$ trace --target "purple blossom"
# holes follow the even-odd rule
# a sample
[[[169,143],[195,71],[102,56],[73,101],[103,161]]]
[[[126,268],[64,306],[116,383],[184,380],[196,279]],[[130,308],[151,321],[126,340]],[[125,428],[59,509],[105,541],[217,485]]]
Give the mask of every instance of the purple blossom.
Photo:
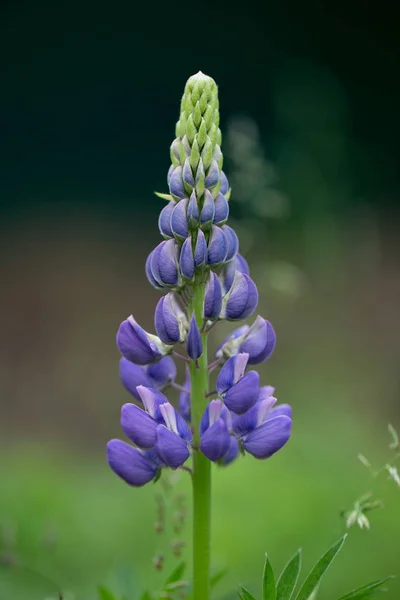
[[[200,449],[205,456],[214,462],[221,460],[226,455],[230,448],[230,437],[229,430],[231,426],[231,422],[229,412],[220,400],[213,400],[208,405],[202,418],[200,425],[200,434],[201,438]]]
[[[197,233],[197,238],[194,253],[194,259],[195,267],[197,268],[205,264],[207,260],[207,243],[203,232],[200,228]]]
[[[199,218],[199,211],[198,207],[197,198],[195,192],[192,192],[189,201],[187,209],[187,217],[188,223],[190,228],[194,229],[198,226]]]
[[[176,288],[181,285],[181,280],[178,267],[178,258],[179,250],[175,240],[171,239],[160,243],[152,252],[146,271],[150,282],[153,286],[155,281],[158,286],[162,288],[167,287]],[[151,276],[149,277],[149,272]]]
[[[127,443],[117,439],[113,439],[107,443],[107,459],[112,470],[128,484],[137,487],[141,487],[152,480],[156,477],[161,466],[159,461],[153,452],[146,452],[133,447]]]
[[[182,246],[180,254],[179,263],[180,271],[183,277],[184,277],[188,280],[193,280],[195,271],[195,265],[193,252],[192,245],[192,238],[190,235],[185,241]]]
[[[160,299],[156,307],[154,320],[156,332],[163,343],[172,345],[185,340],[188,326],[186,315],[180,306],[178,301],[173,293],[169,293]]]
[[[233,412],[237,414],[242,414],[248,411],[258,400],[260,391],[259,374],[255,371],[251,371],[245,374],[245,370],[248,362],[248,354],[242,353],[229,359],[222,368],[217,379],[216,388],[218,393],[224,401],[225,405]]]
[[[215,213],[215,206],[213,197],[209,190],[205,189],[204,195],[203,206],[200,215],[200,221],[202,229],[206,229],[210,228],[213,222]]]
[[[175,207],[171,215],[170,223],[173,234],[178,240],[182,241],[186,239],[189,233],[188,227],[187,212],[187,208],[189,200],[186,198],[176,203]]]
[[[258,302],[258,291],[256,285],[248,275],[236,271],[232,286],[227,294],[223,297],[223,305],[220,317],[229,320],[239,320],[248,318],[256,309]]]
[[[177,202],[185,197],[185,190],[182,177],[182,166],[177,166],[179,167],[174,168],[170,175],[169,180],[169,187],[170,193]]]
[[[236,271],[248,275],[250,274],[248,264],[242,255],[236,254],[232,261],[226,264],[222,272],[222,276],[224,291],[228,292],[232,286],[234,279]]]
[[[209,168],[208,173],[205,179],[205,187],[207,188],[211,188],[216,186],[219,180],[220,174],[219,168],[217,163],[214,159]]]
[[[190,358],[197,360],[202,355],[203,351],[201,336],[200,332],[197,325],[195,315],[193,314],[191,319],[189,331],[187,337],[187,352]]]
[[[230,261],[234,258],[238,251],[239,247],[239,243],[237,235],[233,229],[227,225],[223,225],[221,228],[225,236],[227,244],[227,252],[225,260],[226,262]]]
[[[171,227],[171,216],[173,212],[176,205],[175,201],[170,201],[161,211],[159,217],[158,224],[161,235],[167,239],[170,239],[174,237]]]
[[[122,322],[118,330],[116,339],[118,348],[122,355],[128,360],[138,365],[146,365],[154,362],[171,351],[172,347],[165,344],[156,336],[148,333],[142,329],[132,316]]]
[[[163,387],[175,379],[176,375],[176,366],[172,357],[166,356],[156,363],[144,367],[133,363],[123,357],[120,360],[119,368],[120,378],[124,386],[136,399],[141,400],[137,390],[137,386],[142,385],[148,387],[153,387],[158,389]]]
[[[228,336],[219,347],[216,353],[216,357],[220,358],[223,356],[229,357],[241,352],[249,353],[249,364],[258,364],[268,359],[273,352],[276,344],[276,334],[270,322],[265,320],[261,316],[257,316],[256,320],[251,327],[245,325],[237,329]]]
[[[209,265],[215,266],[219,264],[224,262],[227,254],[228,248],[227,240],[221,228],[215,225],[213,225],[211,229],[211,233],[208,245],[208,254],[207,261]]]
[[[221,170],[220,176],[221,184],[220,188],[220,192],[224,195],[228,192],[229,188],[229,185],[228,180],[224,172],[222,171]]]
[[[221,311],[222,305],[222,290],[220,282],[218,277],[215,272],[210,272],[207,283],[206,288],[204,304],[204,318],[208,320],[214,320],[218,319]]]
[[[223,225],[227,221],[229,214],[229,206],[228,202],[223,194],[220,191],[215,199],[215,204],[214,225]]]

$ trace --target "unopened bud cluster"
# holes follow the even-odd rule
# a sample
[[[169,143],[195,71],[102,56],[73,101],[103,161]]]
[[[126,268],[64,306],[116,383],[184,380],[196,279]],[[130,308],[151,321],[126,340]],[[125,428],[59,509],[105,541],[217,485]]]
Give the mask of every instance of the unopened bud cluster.
[[[123,384],[142,405],[126,404],[122,407],[121,427],[136,448],[117,439],[108,443],[108,460],[114,471],[131,485],[139,486],[156,478],[163,467],[175,469],[183,465],[193,450],[199,450],[212,461],[224,465],[233,461],[242,450],[260,459],[269,457],[289,440],[291,428],[291,410],[288,405],[274,406],[275,400],[271,386],[260,387],[259,374],[246,367],[266,361],[274,350],[276,338],[271,324],[259,315],[251,326],[244,325],[235,330],[218,348],[215,356],[216,364],[221,367],[216,384],[217,398],[208,404],[197,432],[192,429],[191,417],[190,377],[180,387],[175,384],[176,368],[172,356],[178,344],[185,347],[188,360],[196,363],[203,353],[203,335],[218,320],[240,321],[251,316],[258,305],[258,290],[250,276],[247,261],[240,255],[237,234],[226,224],[229,214],[229,183],[222,170],[221,133],[219,127],[218,91],[214,80],[199,72],[187,81],[182,101],[180,117],[176,127],[176,137],[171,146],[171,166],[168,173],[169,194],[157,194],[169,202],[161,211],[158,224],[161,235],[165,238],[149,255],[145,268],[148,279],[155,288],[166,292],[156,306],[154,320],[155,334],[147,333],[131,315],[121,323],[117,336],[117,345],[121,353],[120,374]],[[190,309],[190,303],[197,286],[205,286],[201,324]],[[168,386],[178,387],[181,391],[177,409],[170,403],[163,392]],[[193,449],[193,438],[200,439],[200,446]]]

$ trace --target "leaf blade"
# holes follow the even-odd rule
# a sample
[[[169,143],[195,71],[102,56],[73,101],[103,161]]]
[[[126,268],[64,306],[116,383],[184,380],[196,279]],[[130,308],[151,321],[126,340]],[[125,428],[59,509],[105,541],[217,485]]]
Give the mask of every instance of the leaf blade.
[[[301,587],[299,592],[296,597],[296,600],[307,600],[319,583],[321,579],[341,549],[347,536],[347,534],[327,550],[317,562],[309,574]]]
[[[298,580],[301,568],[301,548],[295,554],[288,562],[285,566],[278,580],[277,585],[276,600],[290,600],[291,598]]]
[[[102,600],[116,600],[116,599],[113,593],[108,589],[103,586],[99,586],[98,589],[99,599]]]
[[[240,600],[256,600],[252,594],[245,588],[242,586],[240,586],[240,593],[239,591],[240,596]]]
[[[276,587],[274,571],[270,562],[267,554],[265,554],[265,561],[263,573],[262,588],[263,600],[276,600]]]
[[[392,578],[393,580],[393,576],[388,576],[388,577],[373,581],[369,583],[359,587],[344,595],[337,599],[340,600],[360,600],[364,598],[368,597],[368,595],[377,591],[382,591],[378,589]]]
[[[177,581],[181,580],[186,567],[186,563],[183,561],[177,565],[166,580],[163,586],[167,586]]]

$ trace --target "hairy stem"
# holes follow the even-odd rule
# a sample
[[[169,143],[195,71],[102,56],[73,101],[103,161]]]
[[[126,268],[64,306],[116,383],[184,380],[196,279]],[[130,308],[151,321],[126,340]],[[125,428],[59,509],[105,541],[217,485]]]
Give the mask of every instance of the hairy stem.
[[[193,472],[192,476],[193,492],[193,600],[210,600],[210,545],[211,523],[211,462],[198,450],[194,450],[193,457]],[[207,333],[202,332],[203,354],[198,360],[197,366],[192,360],[190,367],[191,389],[191,404],[192,422],[194,429],[194,446],[198,448],[200,444],[199,424],[207,404],[206,395],[208,391]],[[205,283],[200,283],[195,287],[191,307],[196,317],[197,324],[200,329],[203,319],[203,306],[205,290]]]

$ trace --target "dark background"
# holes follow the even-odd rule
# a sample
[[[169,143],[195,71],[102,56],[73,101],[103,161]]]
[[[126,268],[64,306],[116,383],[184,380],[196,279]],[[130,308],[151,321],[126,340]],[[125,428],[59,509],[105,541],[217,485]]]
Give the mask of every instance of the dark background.
[[[386,507],[371,514],[371,532],[351,528],[347,548],[322,587],[318,600],[332,600],[352,587],[398,571],[400,529],[398,488],[385,471],[374,480],[356,458],[360,451],[378,468],[389,460],[387,424],[400,425],[400,334],[399,173],[400,37],[396,9],[388,2],[210,2],[174,3],[82,2],[3,2],[0,9],[0,531],[0,600],[44,600],[63,588],[66,600],[93,600],[97,584],[104,583],[135,600],[143,587],[157,585],[150,559],[161,550],[173,565],[167,541],[154,535],[154,489],[132,490],[112,476],[104,459],[105,442],[119,433],[120,404],[130,400],[118,382],[118,355],[114,341],[118,323],[131,313],[150,331],[158,293],[146,284],[143,261],[159,239],[156,220],[162,204],[152,191],[165,191],[170,149],[185,80],[200,69],[219,83],[225,169],[232,185],[231,216],[260,292],[260,313],[272,320],[278,335],[277,351],[261,370],[263,382],[276,385],[278,399],[294,406],[294,435],[287,448],[265,464],[247,459],[214,474],[213,554],[215,566],[230,566],[230,573],[220,587],[220,596],[230,600],[239,581],[255,592],[266,549],[279,569],[299,545],[305,550],[305,568],[345,530],[340,509],[350,510],[357,498],[370,490]],[[387,600],[398,600],[399,581],[391,583]],[[213,345],[230,329],[224,323],[213,337]],[[189,496],[187,480],[176,484]]]

